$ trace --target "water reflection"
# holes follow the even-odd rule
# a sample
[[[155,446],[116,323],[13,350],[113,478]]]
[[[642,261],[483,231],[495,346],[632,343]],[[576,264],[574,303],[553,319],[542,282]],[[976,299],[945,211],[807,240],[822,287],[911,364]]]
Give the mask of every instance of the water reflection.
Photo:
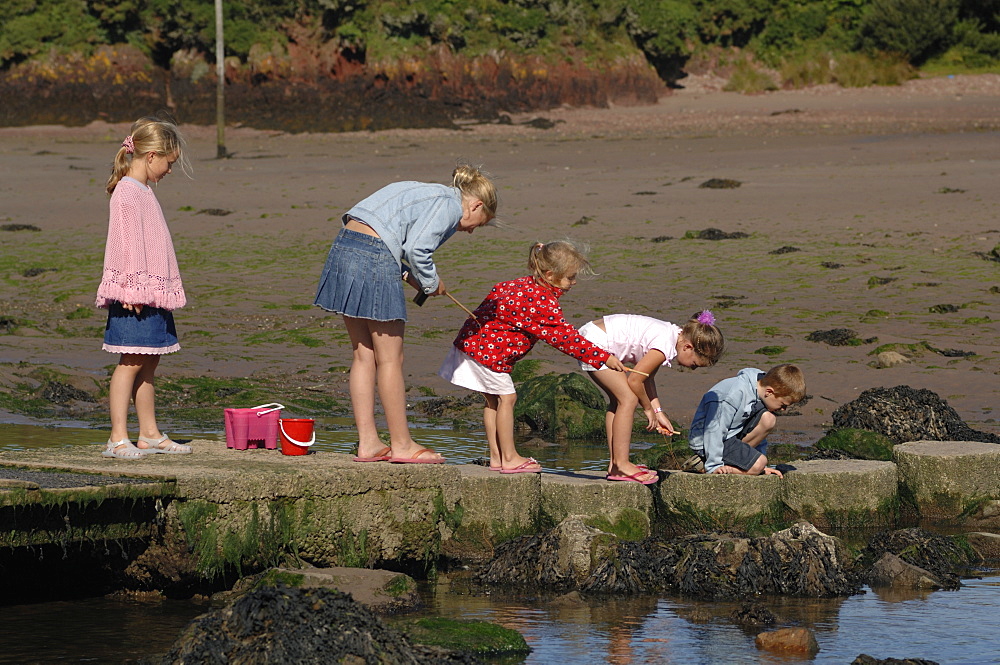
[[[807,662],[840,665],[853,661],[861,652],[881,658],[923,658],[950,664],[1000,663],[1000,576],[968,581],[960,591],[911,594],[864,593],[844,599],[763,598],[756,599],[778,616],[782,626],[805,626],[814,630],[821,651],[814,657],[769,654],[758,650],[753,642],[758,631],[741,629],[729,616],[741,603],[699,601],[673,597],[608,598],[578,596],[514,598],[450,591],[446,575],[429,601],[429,614],[493,621],[520,631],[534,651],[521,662],[530,665],[557,663],[591,664],[610,663],[617,665],[645,663],[710,664],[725,663],[763,665]]]

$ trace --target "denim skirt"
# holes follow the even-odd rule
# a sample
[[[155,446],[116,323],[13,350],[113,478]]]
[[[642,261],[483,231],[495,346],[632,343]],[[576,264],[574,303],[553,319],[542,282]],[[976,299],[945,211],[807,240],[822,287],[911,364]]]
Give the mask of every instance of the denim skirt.
[[[114,353],[163,354],[174,352],[180,349],[177,336],[172,312],[158,307],[144,306],[138,314],[133,311],[126,310],[120,302],[112,302],[109,307],[104,339],[103,350]]]
[[[326,310],[350,317],[379,321],[406,320],[406,307],[400,268],[388,248],[380,238],[345,229],[341,230],[331,246],[320,280],[314,304]]]

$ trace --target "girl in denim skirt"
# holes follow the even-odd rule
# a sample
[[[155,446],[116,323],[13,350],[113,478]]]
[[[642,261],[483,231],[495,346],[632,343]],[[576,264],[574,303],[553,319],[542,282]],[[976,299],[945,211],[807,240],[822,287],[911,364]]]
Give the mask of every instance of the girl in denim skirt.
[[[190,447],[172,441],[159,430],[155,417],[154,376],[161,355],[180,349],[171,311],[184,305],[186,300],[168,227],[150,183],[156,184],[169,174],[174,164],[183,158],[184,140],[173,122],[147,117],[136,121],[117,153],[107,187],[110,198],[110,217],[102,280],[98,289],[96,305],[109,309],[103,349],[121,356],[112,375],[109,392],[111,435],[102,456],[134,461],[152,453],[184,454],[192,452]],[[128,435],[127,420],[130,400],[134,401],[139,423],[138,445],[133,445]]]
[[[438,296],[447,291],[437,272],[431,254],[458,230],[470,233],[493,220],[497,211],[497,191],[491,180],[477,168],[461,164],[453,172],[451,186],[408,181],[390,184],[361,201],[343,216],[343,226],[331,247],[320,280],[314,304],[342,315],[354,349],[349,384],[353,411],[359,438],[356,462],[443,463],[443,456],[414,442],[408,428],[402,363],[406,308],[401,276],[424,296]],[[376,384],[389,429],[390,445],[384,446],[378,435],[374,414]]]

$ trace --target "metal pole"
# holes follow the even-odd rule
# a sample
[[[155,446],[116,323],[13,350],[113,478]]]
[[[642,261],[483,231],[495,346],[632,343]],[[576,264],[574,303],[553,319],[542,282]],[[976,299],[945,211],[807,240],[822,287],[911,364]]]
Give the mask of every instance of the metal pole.
[[[215,0],[216,45],[216,64],[217,82],[216,101],[217,147],[217,159],[222,159],[228,156],[225,146],[225,78],[223,12],[222,0]]]

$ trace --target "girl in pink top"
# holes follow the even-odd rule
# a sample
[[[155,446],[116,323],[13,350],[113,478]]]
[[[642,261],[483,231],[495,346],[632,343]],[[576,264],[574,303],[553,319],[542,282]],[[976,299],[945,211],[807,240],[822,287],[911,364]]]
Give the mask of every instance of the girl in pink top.
[[[581,367],[608,396],[606,426],[610,457],[607,479],[652,484],[659,478],[656,472],[633,464],[628,457],[636,406],[641,406],[647,418],[647,430],[673,435],[675,431],[660,405],[655,384],[655,374],[661,366],[671,366],[672,362],[691,369],[715,365],[723,350],[724,339],[711,312],[705,310],[695,315],[682,327],[650,317],[638,315],[609,315],[584,325],[579,332],[584,338],[635,367],[626,374],[581,363]]]
[[[185,454],[192,452],[190,447],[172,441],[159,430],[155,417],[154,374],[161,355],[179,350],[172,312],[186,303],[170,234],[160,206],[150,185],[162,180],[182,156],[184,141],[174,123],[147,117],[136,121],[117,153],[107,187],[110,198],[110,217],[102,280],[98,289],[96,305],[109,310],[103,349],[121,356],[112,375],[109,392],[111,435],[102,456],[135,460],[151,453]],[[132,445],[127,432],[127,418],[130,399],[134,401],[139,423],[138,445]]]

